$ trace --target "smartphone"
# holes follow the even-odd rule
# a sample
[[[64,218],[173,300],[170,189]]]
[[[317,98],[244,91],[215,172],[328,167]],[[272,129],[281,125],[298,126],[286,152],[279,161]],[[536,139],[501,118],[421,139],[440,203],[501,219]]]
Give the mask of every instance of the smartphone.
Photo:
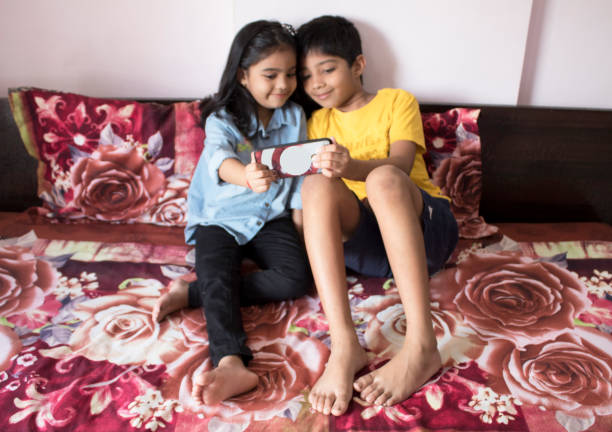
[[[330,138],[322,138],[320,139],[308,140],[271,147],[262,148],[254,151],[255,159],[258,163],[266,165],[270,168],[278,172],[279,177],[292,177],[313,174],[320,171],[312,165],[312,158],[319,148],[325,145],[331,144]]]

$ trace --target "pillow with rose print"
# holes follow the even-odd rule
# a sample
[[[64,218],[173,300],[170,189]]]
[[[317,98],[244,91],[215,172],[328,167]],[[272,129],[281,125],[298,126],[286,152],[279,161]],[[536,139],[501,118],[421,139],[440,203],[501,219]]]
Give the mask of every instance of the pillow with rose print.
[[[13,114],[28,153],[38,160],[37,180],[39,197],[44,201],[41,212],[54,221],[101,221],[119,223],[150,223],[159,225],[184,226],[186,222],[186,200],[189,181],[203,146],[204,132],[200,125],[199,101],[164,104],[127,100],[89,97],[77,94],[33,88],[9,89],[9,100]]]
[[[451,199],[451,209],[458,223],[460,237],[472,239],[490,236],[498,231],[497,227],[487,224],[479,213],[479,208],[482,188],[481,151],[481,144],[477,122],[480,110],[467,108],[454,108],[445,112],[439,113],[422,113],[423,124],[427,151],[424,155],[429,174],[435,184],[440,187],[443,193]]]

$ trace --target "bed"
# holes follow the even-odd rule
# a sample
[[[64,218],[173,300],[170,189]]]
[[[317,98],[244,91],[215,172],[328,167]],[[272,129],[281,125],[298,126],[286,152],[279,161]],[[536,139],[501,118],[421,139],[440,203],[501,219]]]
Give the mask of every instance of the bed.
[[[205,320],[200,310],[180,310],[161,323],[151,321],[151,307],[172,278],[193,276],[193,251],[184,242],[180,208],[203,134],[198,125],[197,101],[134,101],[103,99],[39,89],[14,89],[0,103],[0,141],[4,156],[0,162],[0,403],[3,408],[0,424],[2,431],[131,430],[170,431],[346,431],[465,430],[578,432],[612,430],[612,205],[612,111],[484,106],[422,105],[431,174],[453,199],[453,208],[462,228],[462,239],[446,267],[431,278],[432,317],[444,367],[406,401],[392,407],[370,406],[355,394],[347,413],[337,418],[312,412],[306,394],[323,370],[329,353],[328,327],[315,291],[294,301],[243,308],[242,313],[254,359],[250,365],[261,378],[256,389],[217,406],[196,406],[189,396],[193,374],[210,367]],[[370,368],[380,365],[397,350],[407,329],[394,281],[347,274],[347,286],[358,336],[371,357]],[[129,169],[155,177],[154,164],[164,176],[162,192],[143,182],[151,198],[145,205],[139,197],[123,209],[124,220],[110,207],[102,216],[82,194],[107,174],[98,167],[118,162],[98,146],[128,144],[147,162]]]

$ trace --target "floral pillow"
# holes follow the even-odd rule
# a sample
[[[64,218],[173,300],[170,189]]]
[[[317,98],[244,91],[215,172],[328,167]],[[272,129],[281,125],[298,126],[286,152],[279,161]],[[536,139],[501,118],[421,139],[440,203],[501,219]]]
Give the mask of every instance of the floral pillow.
[[[451,198],[451,209],[458,223],[460,237],[474,239],[489,236],[497,232],[498,228],[492,225],[487,224],[479,214],[479,208],[482,184],[481,155],[481,144],[478,129],[477,121],[480,109],[455,108],[442,113],[422,113],[427,152],[424,156],[430,176],[435,184],[440,187],[443,193]]]
[[[91,220],[121,223],[150,223],[160,225],[184,226],[186,222],[186,200],[189,181],[203,147],[204,132],[200,125],[199,101],[169,104],[145,103],[129,100],[93,98],[75,94],[32,88],[9,89],[9,100],[14,117],[28,152],[38,160],[38,195],[42,200],[46,216],[56,221]]]

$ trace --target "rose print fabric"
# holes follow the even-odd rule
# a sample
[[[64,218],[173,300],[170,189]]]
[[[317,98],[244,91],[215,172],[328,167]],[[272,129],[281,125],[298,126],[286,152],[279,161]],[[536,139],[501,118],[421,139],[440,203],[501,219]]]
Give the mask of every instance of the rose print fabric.
[[[480,113],[479,109],[456,108],[440,113],[423,113],[422,117],[427,151],[424,156],[428,171],[434,184],[438,186],[444,194],[451,199],[451,209],[459,225],[459,234],[461,238],[476,239],[490,236],[498,231],[497,227],[487,224],[479,214],[479,210],[482,186],[481,145],[477,121]]]
[[[392,407],[370,406],[355,394],[347,413],[337,418],[311,412],[306,395],[323,371],[329,354],[328,326],[317,297],[306,296],[299,300],[242,308],[243,320],[254,359],[249,366],[261,377],[255,390],[215,406],[196,406],[190,396],[193,376],[210,369],[205,318],[200,310],[181,309],[159,324],[150,320],[153,305],[173,277],[192,277],[188,247],[124,243],[71,242],[24,237],[0,242],[0,407],[0,431],[75,431],[98,430],[147,431],[221,430],[368,431],[446,430],[579,432],[612,431],[612,242],[516,243],[506,238],[487,246],[476,242],[457,252],[451,265],[431,278],[431,314],[444,366],[430,381],[405,401]],[[371,368],[382,364],[399,350],[408,327],[394,281],[350,275],[346,280],[357,335],[372,357]],[[144,165],[131,164],[129,153],[99,155],[138,172]],[[88,168],[77,164],[74,169],[84,174]]]
[[[177,103],[166,105],[125,100],[93,98],[71,93],[57,92],[33,88],[10,90],[9,97],[13,114],[28,152],[39,161],[38,176],[38,195],[42,199],[46,216],[57,221],[101,221],[119,223],[144,223],[185,226],[186,222],[186,199],[189,182],[203,146],[204,133],[200,125],[198,101]]]
[[[187,191],[191,177],[203,149],[204,135],[200,120],[199,101],[181,102],[166,105],[125,100],[96,98],[70,93],[33,88],[9,90],[9,101],[27,151],[39,161],[38,176],[38,194],[44,205],[39,211],[54,221],[86,222],[91,220],[119,223],[147,223],[172,226],[185,226]],[[424,156],[428,171],[433,181],[451,201],[451,209],[458,222],[460,237],[474,239],[490,236],[497,232],[497,227],[487,224],[479,214],[481,191],[481,146],[477,122],[480,109],[455,108],[441,113],[422,113],[427,151]]]

